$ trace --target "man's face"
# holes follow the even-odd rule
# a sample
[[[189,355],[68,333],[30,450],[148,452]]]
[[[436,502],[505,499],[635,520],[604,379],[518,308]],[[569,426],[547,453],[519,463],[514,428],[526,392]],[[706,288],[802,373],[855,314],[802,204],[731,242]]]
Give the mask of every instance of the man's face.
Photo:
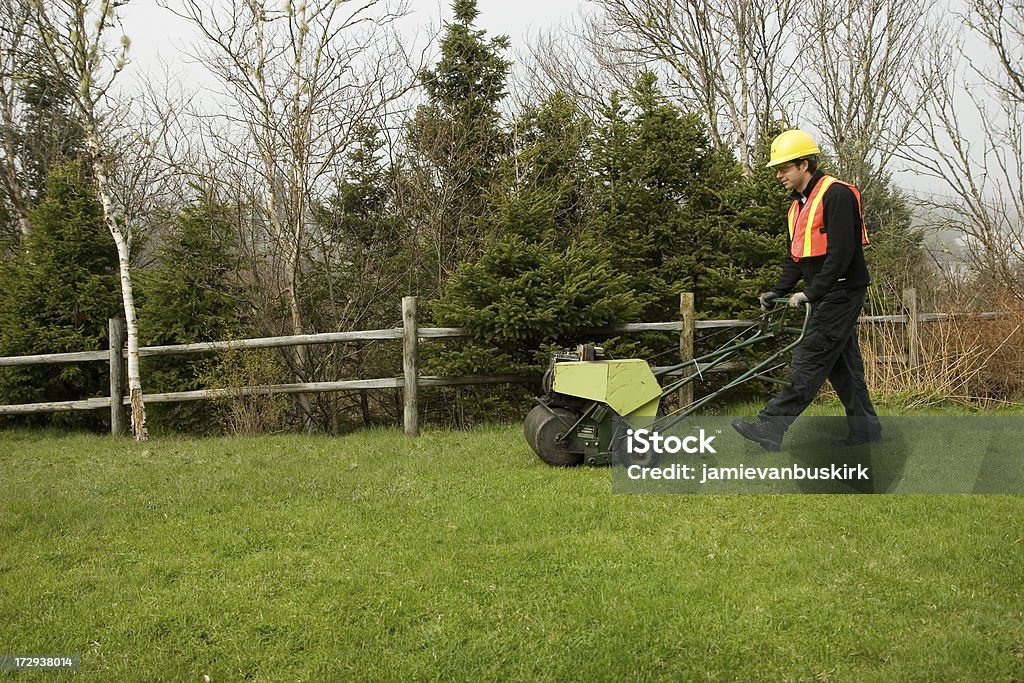
[[[806,187],[810,174],[806,172],[807,163],[803,161],[790,161],[776,166],[776,177],[785,188],[790,191],[801,191]]]

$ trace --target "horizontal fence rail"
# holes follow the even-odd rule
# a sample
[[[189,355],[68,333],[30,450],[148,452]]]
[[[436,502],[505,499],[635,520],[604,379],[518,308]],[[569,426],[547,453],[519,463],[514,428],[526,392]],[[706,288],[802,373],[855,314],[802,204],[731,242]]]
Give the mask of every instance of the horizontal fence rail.
[[[403,348],[403,377],[396,377],[268,385],[143,394],[145,403],[150,404],[229,398],[245,396],[395,389],[404,390],[404,430],[411,435],[418,433],[417,387],[444,387],[537,382],[540,376],[523,374],[450,377],[422,376],[418,374],[418,343],[424,340],[470,338],[470,333],[462,328],[417,327],[415,297],[404,297],[403,302],[403,327],[383,329],[282,336],[145,347],[138,349],[141,358],[216,352],[230,350],[281,348],[306,345],[382,341],[401,341]],[[0,367],[10,367],[107,361],[111,368],[111,395],[77,400],[0,406],[0,416],[110,408],[112,432],[123,433],[126,423],[124,407],[131,404],[125,389],[123,361],[126,355],[122,321],[110,321],[111,341],[120,353],[108,350],[0,357]],[[680,359],[684,361],[693,358],[694,331],[746,327],[753,323],[751,319],[696,320],[692,294],[682,294],[680,301],[680,321],[633,323],[592,330],[583,334],[594,337],[637,332],[679,332]],[[861,324],[901,324],[907,326],[907,356],[884,359],[916,365],[919,356],[918,324],[956,319],[995,319],[1005,314],[994,312],[958,314],[938,313],[916,314],[916,292],[911,289],[904,291],[904,306],[910,314],[860,317]],[[705,363],[675,371],[677,376],[709,370]],[[681,390],[680,401],[691,402],[691,383]],[[737,364],[729,363],[710,368],[711,372],[737,369]]]
[[[139,347],[140,357],[167,356],[240,349],[260,349],[345,342],[402,340],[402,328],[389,328],[377,330],[296,335],[146,347]],[[0,367],[28,366],[50,364],[65,364],[108,360],[108,350],[92,351],[0,357]],[[583,333],[596,336],[626,333],[660,331],[677,332],[685,328],[682,321],[669,322],[631,323],[616,327],[600,328]],[[995,312],[967,314],[925,313],[917,317],[918,322],[933,322],[957,319],[997,319],[1005,314]],[[464,328],[417,328],[417,337],[422,340],[430,339],[463,338],[471,336]],[[752,323],[751,319],[727,319],[723,320],[697,320],[692,324],[695,330],[747,327]],[[863,316],[858,319],[861,324],[891,323],[904,324],[910,319],[906,314],[881,316]],[[122,357],[127,357],[127,351],[122,349]]]

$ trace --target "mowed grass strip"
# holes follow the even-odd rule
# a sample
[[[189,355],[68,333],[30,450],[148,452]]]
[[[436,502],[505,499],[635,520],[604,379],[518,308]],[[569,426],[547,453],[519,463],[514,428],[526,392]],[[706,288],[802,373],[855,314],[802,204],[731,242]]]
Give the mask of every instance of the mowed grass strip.
[[[1018,681],[1024,679],[1024,500],[1011,496],[613,496],[608,469],[554,470],[540,463],[512,425],[407,439],[394,429],[339,437],[296,436],[133,442],[93,436],[19,432],[0,433],[0,653],[80,653],[80,672],[45,676],[109,680],[309,681],[320,680],[917,680]]]

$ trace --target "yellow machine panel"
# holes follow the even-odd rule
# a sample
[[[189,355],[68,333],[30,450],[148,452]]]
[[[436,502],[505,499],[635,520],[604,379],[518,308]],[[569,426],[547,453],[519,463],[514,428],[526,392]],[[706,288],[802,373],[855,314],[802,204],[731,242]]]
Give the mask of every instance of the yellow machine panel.
[[[553,390],[558,393],[604,402],[620,415],[635,415],[652,416],[656,414],[662,391],[647,361],[638,359],[616,360],[564,362],[554,364]]]

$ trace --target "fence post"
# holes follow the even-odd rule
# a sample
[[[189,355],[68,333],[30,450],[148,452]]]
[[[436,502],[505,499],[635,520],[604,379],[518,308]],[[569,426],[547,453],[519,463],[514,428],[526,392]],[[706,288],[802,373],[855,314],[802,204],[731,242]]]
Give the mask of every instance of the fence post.
[[[906,327],[907,337],[907,361],[909,369],[916,369],[920,364],[920,344],[918,320],[918,306],[916,288],[907,288],[903,290],[903,304],[907,312],[907,323]]]
[[[403,360],[404,382],[404,429],[406,436],[418,436],[418,429],[417,381],[418,375],[418,343],[416,313],[416,296],[407,296],[402,298],[403,332]]]
[[[118,318],[108,319],[109,331],[109,370],[111,434],[117,436],[127,433],[127,417],[123,399],[127,390],[126,375],[123,354],[126,341],[126,333],[123,319]]]
[[[682,323],[679,342],[680,361],[684,362],[694,358],[695,303],[694,293],[680,293],[680,319]],[[694,396],[693,384],[689,383],[681,387],[678,391],[679,408],[683,408],[693,402]],[[687,377],[693,374],[695,370],[692,366],[682,369],[682,377]]]
[[[361,413],[364,427],[370,427],[372,424],[368,396],[368,391],[363,388],[360,392],[360,401]]]

